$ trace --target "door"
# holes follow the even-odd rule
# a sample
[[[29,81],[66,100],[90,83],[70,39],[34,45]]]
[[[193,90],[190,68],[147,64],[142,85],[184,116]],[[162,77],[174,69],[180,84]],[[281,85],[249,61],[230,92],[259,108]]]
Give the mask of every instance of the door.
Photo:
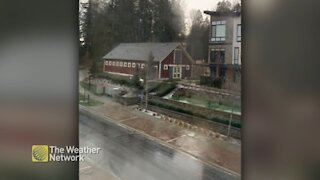
[[[181,79],[182,77],[182,67],[180,66],[174,66],[173,69],[173,79]]]

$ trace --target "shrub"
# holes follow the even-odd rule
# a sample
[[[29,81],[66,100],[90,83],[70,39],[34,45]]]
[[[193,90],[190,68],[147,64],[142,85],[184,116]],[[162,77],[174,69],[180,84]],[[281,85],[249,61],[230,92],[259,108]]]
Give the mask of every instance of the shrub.
[[[163,96],[167,95],[168,94],[173,90],[176,88],[176,84],[178,83],[175,82],[165,82],[161,83],[155,87],[152,91],[152,92],[156,92],[157,95],[162,97]]]
[[[223,84],[223,82],[222,78],[216,78],[214,79],[210,77],[205,76],[201,76],[200,79],[200,85],[204,85],[206,86],[213,87],[221,89]]]
[[[202,114],[196,113],[193,112],[185,109],[179,108],[178,107],[163,103],[159,102],[160,101],[152,100],[153,99],[149,100],[149,104],[151,105],[158,106],[158,107],[170,110],[175,111],[189,115],[195,116],[200,118],[207,119],[211,121],[216,122],[227,125],[229,125],[229,120],[227,119],[223,119],[215,117],[208,117]],[[232,121],[231,124],[232,128],[233,127],[241,128],[241,123],[237,121]]]

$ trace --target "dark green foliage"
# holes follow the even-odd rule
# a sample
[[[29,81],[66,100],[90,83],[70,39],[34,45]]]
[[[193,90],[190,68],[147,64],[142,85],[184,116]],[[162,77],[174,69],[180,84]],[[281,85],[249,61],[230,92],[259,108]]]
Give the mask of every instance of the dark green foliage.
[[[208,43],[209,25],[209,21],[208,17],[204,19],[200,10],[195,10],[191,12],[192,16],[192,23],[190,32],[188,36],[187,37],[187,49],[188,53],[193,57],[193,59],[199,60],[197,59],[207,59],[208,57]]]
[[[80,42],[81,51],[80,58],[83,56],[87,56],[91,59],[100,58],[118,44],[124,42],[135,42],[158,41],[164,42],[177,41],[179,37],[179,34],[184,34],[184,23],[183,12],[178,1],[174,0],[113,0],[107,1],[89,0],[88,3],[84,3],[80,4],[80,36],[83,41]]]
[[[152,90],[150,91],[152,92],[156,92],[157,97],[158,96],[162,96],[161,97],[166,95],[176,88],[177,83],[175,82],[163,82],[158,85]]]
[[[152,99],[148,101],[150,105],[158,106],[158,107],[170,110],[180,112],[178,113],[183,113],[189,115],[196,116],[200,118],[207,119],[211,121],[221,123],[227,125],[229,125],[229,120],[227,119],[223,119],[215,117],[209,117],[203,114],[196,113],[191,111],[174,106],[163,103]],[[231,124],[232,127],[241,128],[241,123],[237,121],[232,121]]]
[[[231,2],[227,0],[223,0],[219,2],[218,2],[216,11],[223,12],[231,12],[232,6]]]
[[[220,89],[222,88],[223,80],[220,78],[215,78],[213,81],[213,87]]]
[[[130,86],[133,87],[134,87],[141,90],[142,88],[143,90],[143,87],[140,81],[140,78],[137,72],[136,72],[132,78],[131,78],[130,82]]]
[[[233,4],[228,0],[223,0],[219,2],[218,2],[217,6],[216,11],[221,12],[241,12],[241,1],[239,1]]]
[[[223,80],[221,78],[217,78],[213,79],[212,77],[202,76],[200,78],[200,85],[206,85],[204,86],[214,87],[220,89],[221,89],[223,84]]]

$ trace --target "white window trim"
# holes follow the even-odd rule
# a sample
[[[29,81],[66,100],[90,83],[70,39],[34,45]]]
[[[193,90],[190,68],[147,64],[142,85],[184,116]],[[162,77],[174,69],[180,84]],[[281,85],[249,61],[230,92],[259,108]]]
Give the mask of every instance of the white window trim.
[[[132,63],[132,68],[135,68],[136,67],[136,63]]]
[[[218,42],[222,42],[226,40],[226,33],[227,29],[226,25],[226,21],[213,21],[211,27],[211,41]],[[213,28],[215,28],[215,33],[217,33],[216,29],[218,25],[224,25],[225,27],[225,29],[224,36],[218,37],[220,36],[213,35]]]
[[[123,62],[121,61],[120,63],[120,67],[123,67]]]
[[[127,67],[127,62],[124,62],[124,65],[122,66]]]
[[[128,62],[128,67],[131,68],[131,62]]]
[[[164,66],[164,70],[168,70],[168,65],[165,64]]]
[[[172,68],[173,72],[173,78],[176,79],[181,79],[182,77],[182,70],[181,66],[175,66]],[[175,72],[176,69],[178,72]]]
[[[145,64],[143,62],[141,65],[141,68],[144,68],[145,66]]]
[[[237,31],[236,38],[237,42],[241,42],[242,37],[241,36],[241,24],[237,24]],[[240,37],[239,34],[239,25],[240,27]]]
[[[190,70],[190,65],[186,65],[186,70]]]

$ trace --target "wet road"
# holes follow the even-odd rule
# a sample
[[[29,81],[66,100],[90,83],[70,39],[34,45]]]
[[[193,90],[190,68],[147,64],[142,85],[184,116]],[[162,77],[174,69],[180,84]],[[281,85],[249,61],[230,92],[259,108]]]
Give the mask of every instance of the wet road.
[[[239,179],[223,171],[210,166],[208,166],[188,155],[172,149],[147,139],[139,134],[131,132],[123,128],[108,122],[100,122],[97,117],[92,118],[80,113],[80,123],[79,128],[80,146],[101,147],[102,151],[97,155],[87,155],[86,159],[90,161],[100,168],[110,172],[119,179],[124,180],[220,180]]]

